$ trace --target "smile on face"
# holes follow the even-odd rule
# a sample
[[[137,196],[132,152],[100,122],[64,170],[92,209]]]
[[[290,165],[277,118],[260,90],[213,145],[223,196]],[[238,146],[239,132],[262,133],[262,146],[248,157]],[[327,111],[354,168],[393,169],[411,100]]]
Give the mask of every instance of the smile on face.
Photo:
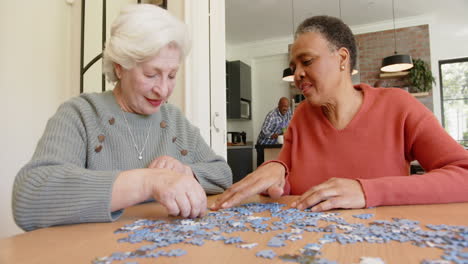
[[[143,62],[137,63],[136,66],[130,69],[126,69],[116,63],[115,67],[115,71],[120,80],[120,84],[118,84],[114,90],[118,101],[124,111],[134,113],[145,115],[149,115],[158,111],[162,104],[166,102],[172,93],[175,86],[176,75],[180,66],[181,56],[181,51],[176,45],[167,45],[160,49],[158,54]],[[116,89],[119,89],[116,94]]]
[[[339,84],[341,72],[340,69],[342,60],[338,51],[331,48],[330,44],[320,33],[314,32],[306,32],[298,36],[293,45],[291,51],[291,59],[290,66],[295,74],[294,78],[295,84],[302,92],[309,102],[315,105],[319,106],[325,103],[334,96],[335,89]]]

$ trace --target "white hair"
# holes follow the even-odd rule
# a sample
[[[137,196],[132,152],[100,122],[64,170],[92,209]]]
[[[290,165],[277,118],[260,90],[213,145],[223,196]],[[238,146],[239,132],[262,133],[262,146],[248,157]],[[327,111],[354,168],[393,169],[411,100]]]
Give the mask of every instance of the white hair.
[[[106,76],[109,82],[114,82],[119,81],[114,70],[114,63],[120,64],[123,68],[128,69],[135,67],[137,63],[142,62],[158,54],[159,50],[169,44],[177,46],[180,50],[183,58],[187,55],[190,49],[190,41],[186,25],[181,21],[173,16],[166,10],[151,4],[134,4],[126,6],[122,9],[119,15],[112,24],[110,38],[107,40],[103,54],[103,72]]]

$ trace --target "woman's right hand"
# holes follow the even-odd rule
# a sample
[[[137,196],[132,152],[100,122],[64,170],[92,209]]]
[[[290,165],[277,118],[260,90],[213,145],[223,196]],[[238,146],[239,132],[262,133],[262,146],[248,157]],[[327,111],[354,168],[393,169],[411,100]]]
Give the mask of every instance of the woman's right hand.
[[[205,216],[207,204],[206,194],[202,187],[192,174],[182,174],[170,169],[147,168],[145,169],[139,169],[124,171],[119,174],[113,186],[111,205],[111,212],[134,205],[152,198],[156,199],[160,203],[167,209],[169,215],[195,218]]]
[[[165,169],[151,169],[149,170],[155,174],[146,177],[146,189],[150,196],[165,206],[168,211],[169,215],[194,218],[203,216],[206,214],[207,202],[206,194],[203,188],[192,174],[182,174],[173,170]]]
[[[283,193],[283,189],[286,183],[285,176],[285,167],[280,163],[276,162],[272,162],[258,168],[253,172],[240,181],[236,183],[229,188],[222,194],[218,198],[214,204],[210,208],[211,210],[215,210],[227,208],[238,205],[243,200],[253,195],[267,191],[271,198],[279,198]]]

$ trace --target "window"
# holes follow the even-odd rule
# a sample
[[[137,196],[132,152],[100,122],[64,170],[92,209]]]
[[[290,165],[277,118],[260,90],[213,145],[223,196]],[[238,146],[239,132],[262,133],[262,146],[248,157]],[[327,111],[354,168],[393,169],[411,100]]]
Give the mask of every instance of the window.
[[[439,66],[440,78],[442,114],[442,121],[445,129],[453,138],[466,147],[468,147],[468,58],[464,58],[439,61]]]

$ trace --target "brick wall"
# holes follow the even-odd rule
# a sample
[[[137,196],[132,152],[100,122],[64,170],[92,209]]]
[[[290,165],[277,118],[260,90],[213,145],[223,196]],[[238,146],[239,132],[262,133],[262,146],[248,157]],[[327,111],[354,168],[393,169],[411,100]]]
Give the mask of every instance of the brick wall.
[[[394,34],[393,29],[384,31],[355,35],[358,48],[358,57],[360,79],[362,83],[366,83],[372,85],[379,79],[380,69],[383,58],[394,54]],[[396,29],[397,47],[398,54],[408,54],[414,58],[419,58],[430,64],[430,51],[429,32],[428,25],[423,25],[414,27],[400,28]],[[407,85],[405,78],[384,79],[383,86],[388,87],[406,87]]]

